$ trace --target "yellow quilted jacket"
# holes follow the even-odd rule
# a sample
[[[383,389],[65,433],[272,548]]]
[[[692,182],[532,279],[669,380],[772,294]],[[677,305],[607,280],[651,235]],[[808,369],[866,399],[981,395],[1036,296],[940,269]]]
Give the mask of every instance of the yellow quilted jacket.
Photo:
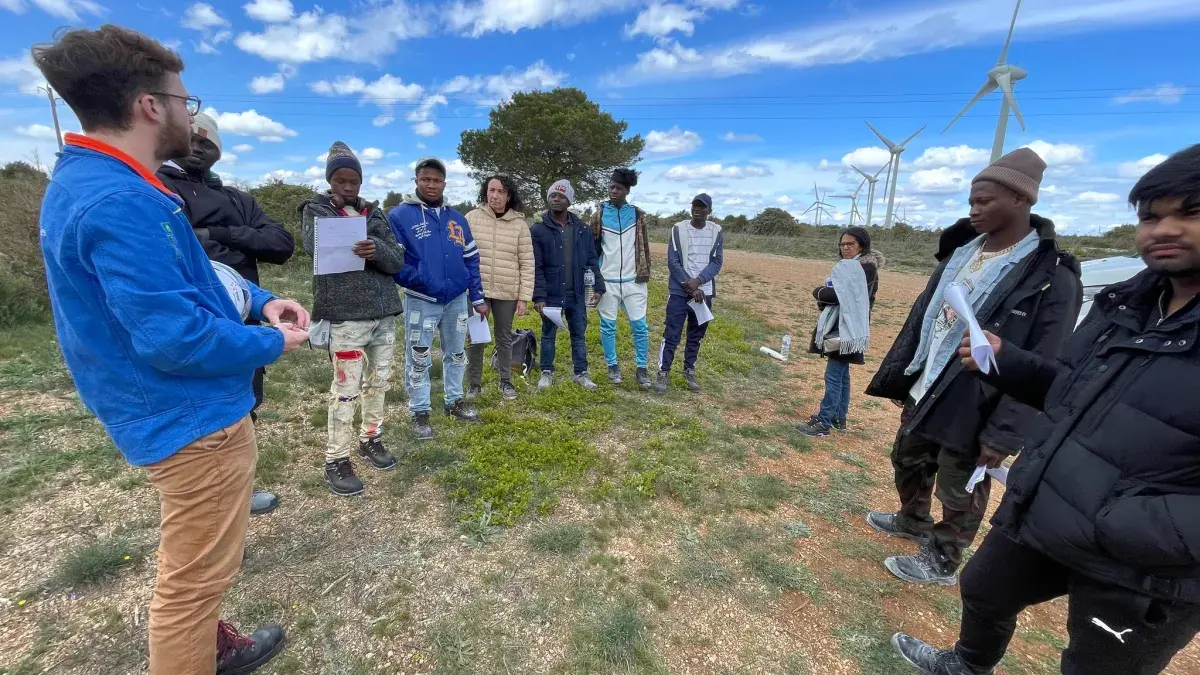
[[[486,204],[466,214],[471,232],[479,251],[479,264],[484,294],[487,299],[512,301],[516,300],[531,301],[534,287],[534,256],[531,235],[522,213],[511,210],[498,217]]]

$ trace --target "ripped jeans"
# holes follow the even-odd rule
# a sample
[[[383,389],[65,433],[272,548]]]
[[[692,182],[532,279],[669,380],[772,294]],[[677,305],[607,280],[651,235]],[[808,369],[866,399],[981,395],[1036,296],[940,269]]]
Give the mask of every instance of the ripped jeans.
[[[329,352],[334,368],[334,378],[328,412],[326,462],[350,457],[356,436],[353,426],[356,406],[361,406],[362,420],[357,440],[364,442],[382,433],[385,409],[385,400],[395,350],[396,330],[395,316],[389,316],[374,320],[337,322],[331,324]]]
[[[440,333],[443,362],[444,405],[449,406],[463,397],[463,382],[467,361],[465,349],[469,303],[467,293],[463,294],[451,301],[443,304],[429,302],[407,295],[403,297],[405,325],[403,335],[406,348],[406,384],[410,411],[414,414],[431,411],[430,371],[435,333]]]

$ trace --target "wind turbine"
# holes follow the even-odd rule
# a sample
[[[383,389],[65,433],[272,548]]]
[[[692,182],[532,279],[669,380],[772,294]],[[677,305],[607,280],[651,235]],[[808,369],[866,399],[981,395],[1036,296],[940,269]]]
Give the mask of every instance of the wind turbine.
[[[833,195],[834,198],[842,198],[850,200],[851,210],[850,208],[848,226],[853,227],[857,218],[861,219],[862,217],[857,206],[857,200],[862,188],[866,183],[865,179],[852,194]]]
[[[866,223],[869,228],[872,223],[873,205],[875,198],[876,185],[879,179],[878,177],[885,169],[890,167],[890,162],[878,170],[874,175],[867,174],[852,164],[852,168],[861,175],[869,185],[868,190],[868,202],[866,218]]]
[[[890,169],[887,184],[888,202],[884,225],[886,228],[892,219],[900,161],[900,155],[905,151],[907,143],[911,141],[925,129],[927,125],[923,126],[903,141],[898,144],[892,142],[884,136],[867,121],[867,125],[880,139],[891,153]]]
[[[822,212],[832,218],[832,214],[828,209],[831,205],[824,202],[823,198],[819,192],[816,184],[814,182],[814,194],[816,201],[807,209],[801,215],[805,215],[811,212],[815,212],[815,226],[821,227],[821,216]]]
[[[1014,83],[1028,76],[1027,70],[1006,64],[1006,60],[1021,2],[1017,0],[1007,38],[996,66],[987,72],[987,80],[977,93],[943,130],[943,134],[976,103],[986,95],[997,89],[1002,90],[1003,98],[991,155],[991,163],[995,162],[1002,156],[1010,107],[1023,131],[1025,127],[1013,90]]]

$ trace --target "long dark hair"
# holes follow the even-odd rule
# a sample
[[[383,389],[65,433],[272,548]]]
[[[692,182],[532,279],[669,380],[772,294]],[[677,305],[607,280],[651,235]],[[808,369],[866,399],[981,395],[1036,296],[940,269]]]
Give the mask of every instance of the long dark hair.
[[[488,203],[487,196],[488,186],[492,180],[499,180],[502,184],[508,193],[508,198],[507,209],[519,212],[523,211],[524,205],[521,199],[520,194],[515,183],[511,177],[503,174],[495,174],[485,179],[481,185],[478,201],[482,205]]]

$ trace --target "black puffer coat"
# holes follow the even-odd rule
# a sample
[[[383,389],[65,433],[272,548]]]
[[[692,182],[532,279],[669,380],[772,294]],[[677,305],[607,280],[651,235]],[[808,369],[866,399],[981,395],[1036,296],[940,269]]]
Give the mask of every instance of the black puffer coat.
[[[1058,248],[1052,221],[1033,214],[1030,225],[1040,234],[1039,247],[1005,275],[976,315],[983,327],[1013,344],[1049,358],[1056,357],[1073,328],[1082,300],[1079,265],[1074,256]],[[953,451],[976,455],[980,442],[1010,455],[1022,451],[1027,424],[1037,413],[965,371],[955,358],[930,388],[900,431],[904,434],[917,434]],[[926,310],[948,261],[948,255],[934,272],[865,393],[870,395],[904,402],[921,372],[905,376],[905,370],[914,359]],[[960,233],[970,223],[963,218],[951,228]],[[959,247],[971,239],[956,237]]]
[[[1158,303],[1166,284],[1160,275],[1146,270],[1133,279],[1097,293],[1093,309],[1068,342],[1060,359],[1045,359],[1025,351],[1003,347],[998,356],[998,376],[986,378],[1007,393],[1045,411],[1045,420],[1009,474],[1007,492],[992,521],[1006,535],[1093,579],[1121,586],[1155,597],[1200,604],[1200,347],[1200,303],[1195,302],[1159,325]]]

